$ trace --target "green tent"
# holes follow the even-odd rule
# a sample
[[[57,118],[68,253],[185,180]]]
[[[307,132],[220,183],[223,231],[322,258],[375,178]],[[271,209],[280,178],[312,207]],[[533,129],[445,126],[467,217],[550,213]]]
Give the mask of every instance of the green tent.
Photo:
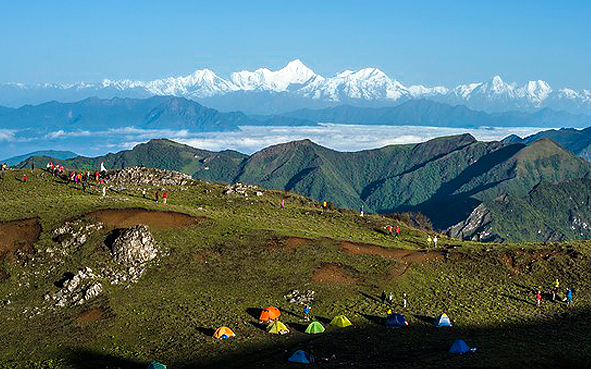
[[[317,334],[322,333],[326,330],[325,329],[321,323],[317,321],[314,321],[306,328],[305,333],[310,334]]]
[[[167,369],[166,365],[160,363],[156,361],[152,361],[148,367],[147,369]]]

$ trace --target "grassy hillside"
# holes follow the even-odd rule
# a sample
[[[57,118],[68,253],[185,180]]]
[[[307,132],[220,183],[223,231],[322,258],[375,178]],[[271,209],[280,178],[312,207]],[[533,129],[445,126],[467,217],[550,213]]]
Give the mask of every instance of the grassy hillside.
[[[445,229],[466,219],[478,205],[504,194],[519,197],[525,196],[537,185],[546,181],[552,182],[591,176],[591,164],[548,140],[543,140],[527,145],[521,143],[479,142],[467,135],[443,137],[417,144],[387,146],[379,149],[354,152],[338,152],[305,140],[271,146],[248,157],[235,151],[212,152],[196,149],[166,140],[154,140],[130,150],[95,158],[80,157],[65,161],[56,161],[69,168],[82,169],[97,169],[102,161],[109,168],[140,166],[178,170],[204,180],[224,182],[241,182],[260,186],[265,189],[289,191],[321,200],[327,200],[341,207],[383,214],[406,212],[419,212],[429,217],[437,228]],[[40,157],[23,162],[20,167],[44,166],[49,159]],[[519,224],[516,220],[512,225],[516,233],[501,238],[510,240],[524,240],[517,231]],[[528,240],[533,241],[546,240],[540,236]],[[565,222],[560,228],[571,227]]]
[[[73,186],[37,171],[10,171],[0,182],[0,232],[5,231],[9,220],[38,217],[42,233],[32,247],[7,248],[6,238],[2,238],[0,281],[0,368],[144,368],[154,358],[173,368],[264,368],[297,367],[285,360],[298,346],[314,351],[322,368],[427,367],[492,367],[585,365],[590,358],[589,322],[591,250],[588,243],[480,245],[440,237],[437,249],[427,246],[425,232],[392,219],[376,216],[362,217],[343,210],[320,211],[318,202],[293,194],[265,190],[263,196],[224,195],[222,186],[197,181],[185,186],[168,186],[169,205],[142,198],[139,189],[127,185],[122,193],[110,189],[104,198],[94,186],[88,194]],[[130,226],[131,222],[107,221],[105,229],[94,232],[82,247],[60,250],[51,232],[65,221],[96,210],[125,208],[172,211],[198,217],[194,225],[172,226],[150,220],[150,227],[161,252],[137,283],[106,284],[104,293],[81,305],[56,308],[42,297],[59,289],[55,286],[64,274],[89,266],[95,271],[114,266],[105,242],[114,229]],[[289,303],[282,295],[292,289],[316,291],[313,315],[323,323],[337,314],[346,314],[355,326],[343,329],[327,326],[326,333],[312,337],[302,333],[301,305]],[[281,318],[293,332],[284,336],[268,335],[258,324],[259,309],[273,303],[283,311]],[[575,305],[548,301],[546,294],[540,308],[534,305],[532,290],[536,285],[547,291],[555,277],[560,279],[562,288],[574,287]],[[384,327],[382,321],[389,307],[408,316],[410,327],[397,329]],[[446,352],[453,341],[460,338],[479,349],[476,353],[457,356]],[[225,342],[210,338],[214,328],[227,324],[238,336]],[[450,328],[435,328],[430,321],[441,312],[447,312],[455,325]],[[401,240],[394,240],[384,231],[385,224],[401,225]],[[394,306],[383,304],[377,296],[384,290],[395,294]],[[408,308],[400,306],[402,293],[408,293]],[[25,172],[31,176],[26,184],[19,180]],[[286,209],[279,207],[280,199],[286,199]]]

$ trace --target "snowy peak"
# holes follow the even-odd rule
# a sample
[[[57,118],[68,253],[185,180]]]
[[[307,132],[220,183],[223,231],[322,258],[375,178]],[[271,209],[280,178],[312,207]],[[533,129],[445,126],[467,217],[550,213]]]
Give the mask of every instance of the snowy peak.
[[[304,84],[317,76],[313,71],[302,63],[299,59],[295,59],[287,64],[285,67],[277,71],[271,71],[265,68],[260,68],[253,72],[247,71],[236,72],[231,74],[230,79],[233,84],[242,90],[263,90],[277,92],[285,91],[293,84]]]

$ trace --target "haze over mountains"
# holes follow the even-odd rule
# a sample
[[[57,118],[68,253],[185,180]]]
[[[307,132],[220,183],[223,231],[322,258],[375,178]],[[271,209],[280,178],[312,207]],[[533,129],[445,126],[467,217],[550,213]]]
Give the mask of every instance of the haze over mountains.
[[[222,111],[238,110],[251,114],[274,114],[304,108],[322,108],[346,104],[365,106],[390,106],[414,99],[427,99],[454,105],[461,104],[477,110],[489,112],[502,112],[511,110],[532,111],[547,107],[556,110],[565,110],[571,113],[591,113],[591,90],[576,91],[565,87],[554,88],[542,80],[530,81],[522,85],[506,82],[498,75],[487,81],[462,84],[455,87],[413,85],[408,87],[393,79],[377,68],[367,68],[355,71],[347,70],[332,77],[321,77],[297,59],[276,72],[262,67],[253,72],[243,71],[232,73],[226,80],[208,69],[198,70],[188,76],[172,77],[148,81],[106,79],[99,83],[51,84],[26,85],[18,83],[0,83],[0,105],[16,107],[26,104],[37,104],[49,101],[72,102],[95,96],[101,98],[124,97],[143,98],[160,95],[170,95],[189,98]]]

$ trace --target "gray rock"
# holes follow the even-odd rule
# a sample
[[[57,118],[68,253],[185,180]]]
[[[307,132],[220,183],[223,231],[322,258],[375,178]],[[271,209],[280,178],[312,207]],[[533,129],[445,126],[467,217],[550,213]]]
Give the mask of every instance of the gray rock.
[[[115,239],[112,245],[112,257],[115,262],[129,266],[134,266],[143,264],[153,259],[157,256],[157,251],[154,245],[154,239],[147,226],[143,225],[139,225],[127,229]]]

